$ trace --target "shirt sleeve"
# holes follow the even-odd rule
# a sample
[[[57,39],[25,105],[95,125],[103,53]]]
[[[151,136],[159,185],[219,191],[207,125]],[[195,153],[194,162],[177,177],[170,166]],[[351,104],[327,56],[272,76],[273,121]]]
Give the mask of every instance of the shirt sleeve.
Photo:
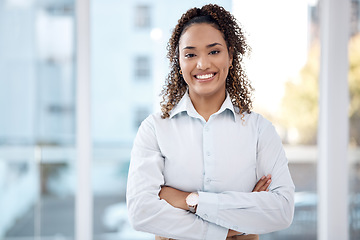
[[[164,168],[164,159],[158,146],[153,123],[150,116],[141,125],[135,139],[132,151],[128,178],[127,187],[127,203],[129,220],[135,230],[152,233],[159,236],[177,239],[206,239],[213,240],[226,239],[228,229],[207,221],[192,213],[172,206],[164,200],[160,200],[158,195],[164,182],[163,170]]]
[[[269,192],[253,192],[249,193],[243,192],[235,192],[231,191],[219,193],[199,192],[199,202],[196,214],[200,217],[206,220],[230,229],[251,234],[262,234],[280,230],[288,227],[292,222],[294,211],[294,194],[295,188],[288,167],[288,162],[280,138],[271,123],[262,118],[260,120],[257,147],[257,164],[256,166],[257,180],[268,174],[272,174],[272,182],[269,188]]]

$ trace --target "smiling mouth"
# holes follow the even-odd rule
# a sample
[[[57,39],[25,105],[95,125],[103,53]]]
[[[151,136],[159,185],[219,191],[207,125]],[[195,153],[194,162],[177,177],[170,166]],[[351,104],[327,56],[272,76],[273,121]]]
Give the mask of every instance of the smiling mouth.
[[[216,75],[214,74],[216,73],[212,73],[210,74],[196,75],[195,76],[196,79],[202,80],[206,80],[211,78]]]

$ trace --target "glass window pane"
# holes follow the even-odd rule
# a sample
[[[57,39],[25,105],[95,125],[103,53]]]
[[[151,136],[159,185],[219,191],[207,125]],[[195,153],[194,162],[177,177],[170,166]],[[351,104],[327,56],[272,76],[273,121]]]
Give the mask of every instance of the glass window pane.
[[[350,234],[350,239],[360,239],[360,86],[360,31],[360,1],[351,1],[351,35],[349,43],[349,79],[350,101],[349,122],[350,120],[349,159],[349,183],[350,187],[349,202],[349,214],[350,224],[349,228]]]
[[[254,110],[262,114],[274,124],[283,141],[284,146],[289,162],[289,168],[296,188],[295,199],[295,211],[293,223],[289,228],[277,232],[261,235],[261,239],[316,239],[317,230],[316,226],[317,222],[317,147],[318,81],[320,55],[319,54],[319,37],[318,8],[317,1],[283,1],[279,0],[267,1],[252,1],[234,1],[234,12],[239,21],[245,28],[252,51],[247,67],[249,78],[252,82],[255,90]]]
[[[74,58],[74,6],[73,1],[20,1],[8,0],[0,2],[0,86],[0,125],[0,210],[1,214],[0,225],[0,239],[33,239],[37,237],[55,237],[74,238],[74,180],[75,176],[74,165]]]

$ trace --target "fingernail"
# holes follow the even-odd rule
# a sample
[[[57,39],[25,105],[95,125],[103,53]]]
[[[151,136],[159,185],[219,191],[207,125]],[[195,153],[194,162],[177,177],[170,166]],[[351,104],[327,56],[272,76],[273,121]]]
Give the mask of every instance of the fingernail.
[[[270,179],[266,182],[269,183],[271,182],[271,179]]]
[[[260,178],[262,179],[260,180],[262,180],[266,177],[264,176]]]

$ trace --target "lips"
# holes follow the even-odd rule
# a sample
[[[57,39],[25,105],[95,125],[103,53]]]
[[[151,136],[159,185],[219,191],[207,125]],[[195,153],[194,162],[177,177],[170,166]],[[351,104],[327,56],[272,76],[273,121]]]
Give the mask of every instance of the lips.
[[[215,73],[210,73],[208,74],[203,74],[195,75],[194,77],[199,80],[208,80],[215,76],[217,74]]]

